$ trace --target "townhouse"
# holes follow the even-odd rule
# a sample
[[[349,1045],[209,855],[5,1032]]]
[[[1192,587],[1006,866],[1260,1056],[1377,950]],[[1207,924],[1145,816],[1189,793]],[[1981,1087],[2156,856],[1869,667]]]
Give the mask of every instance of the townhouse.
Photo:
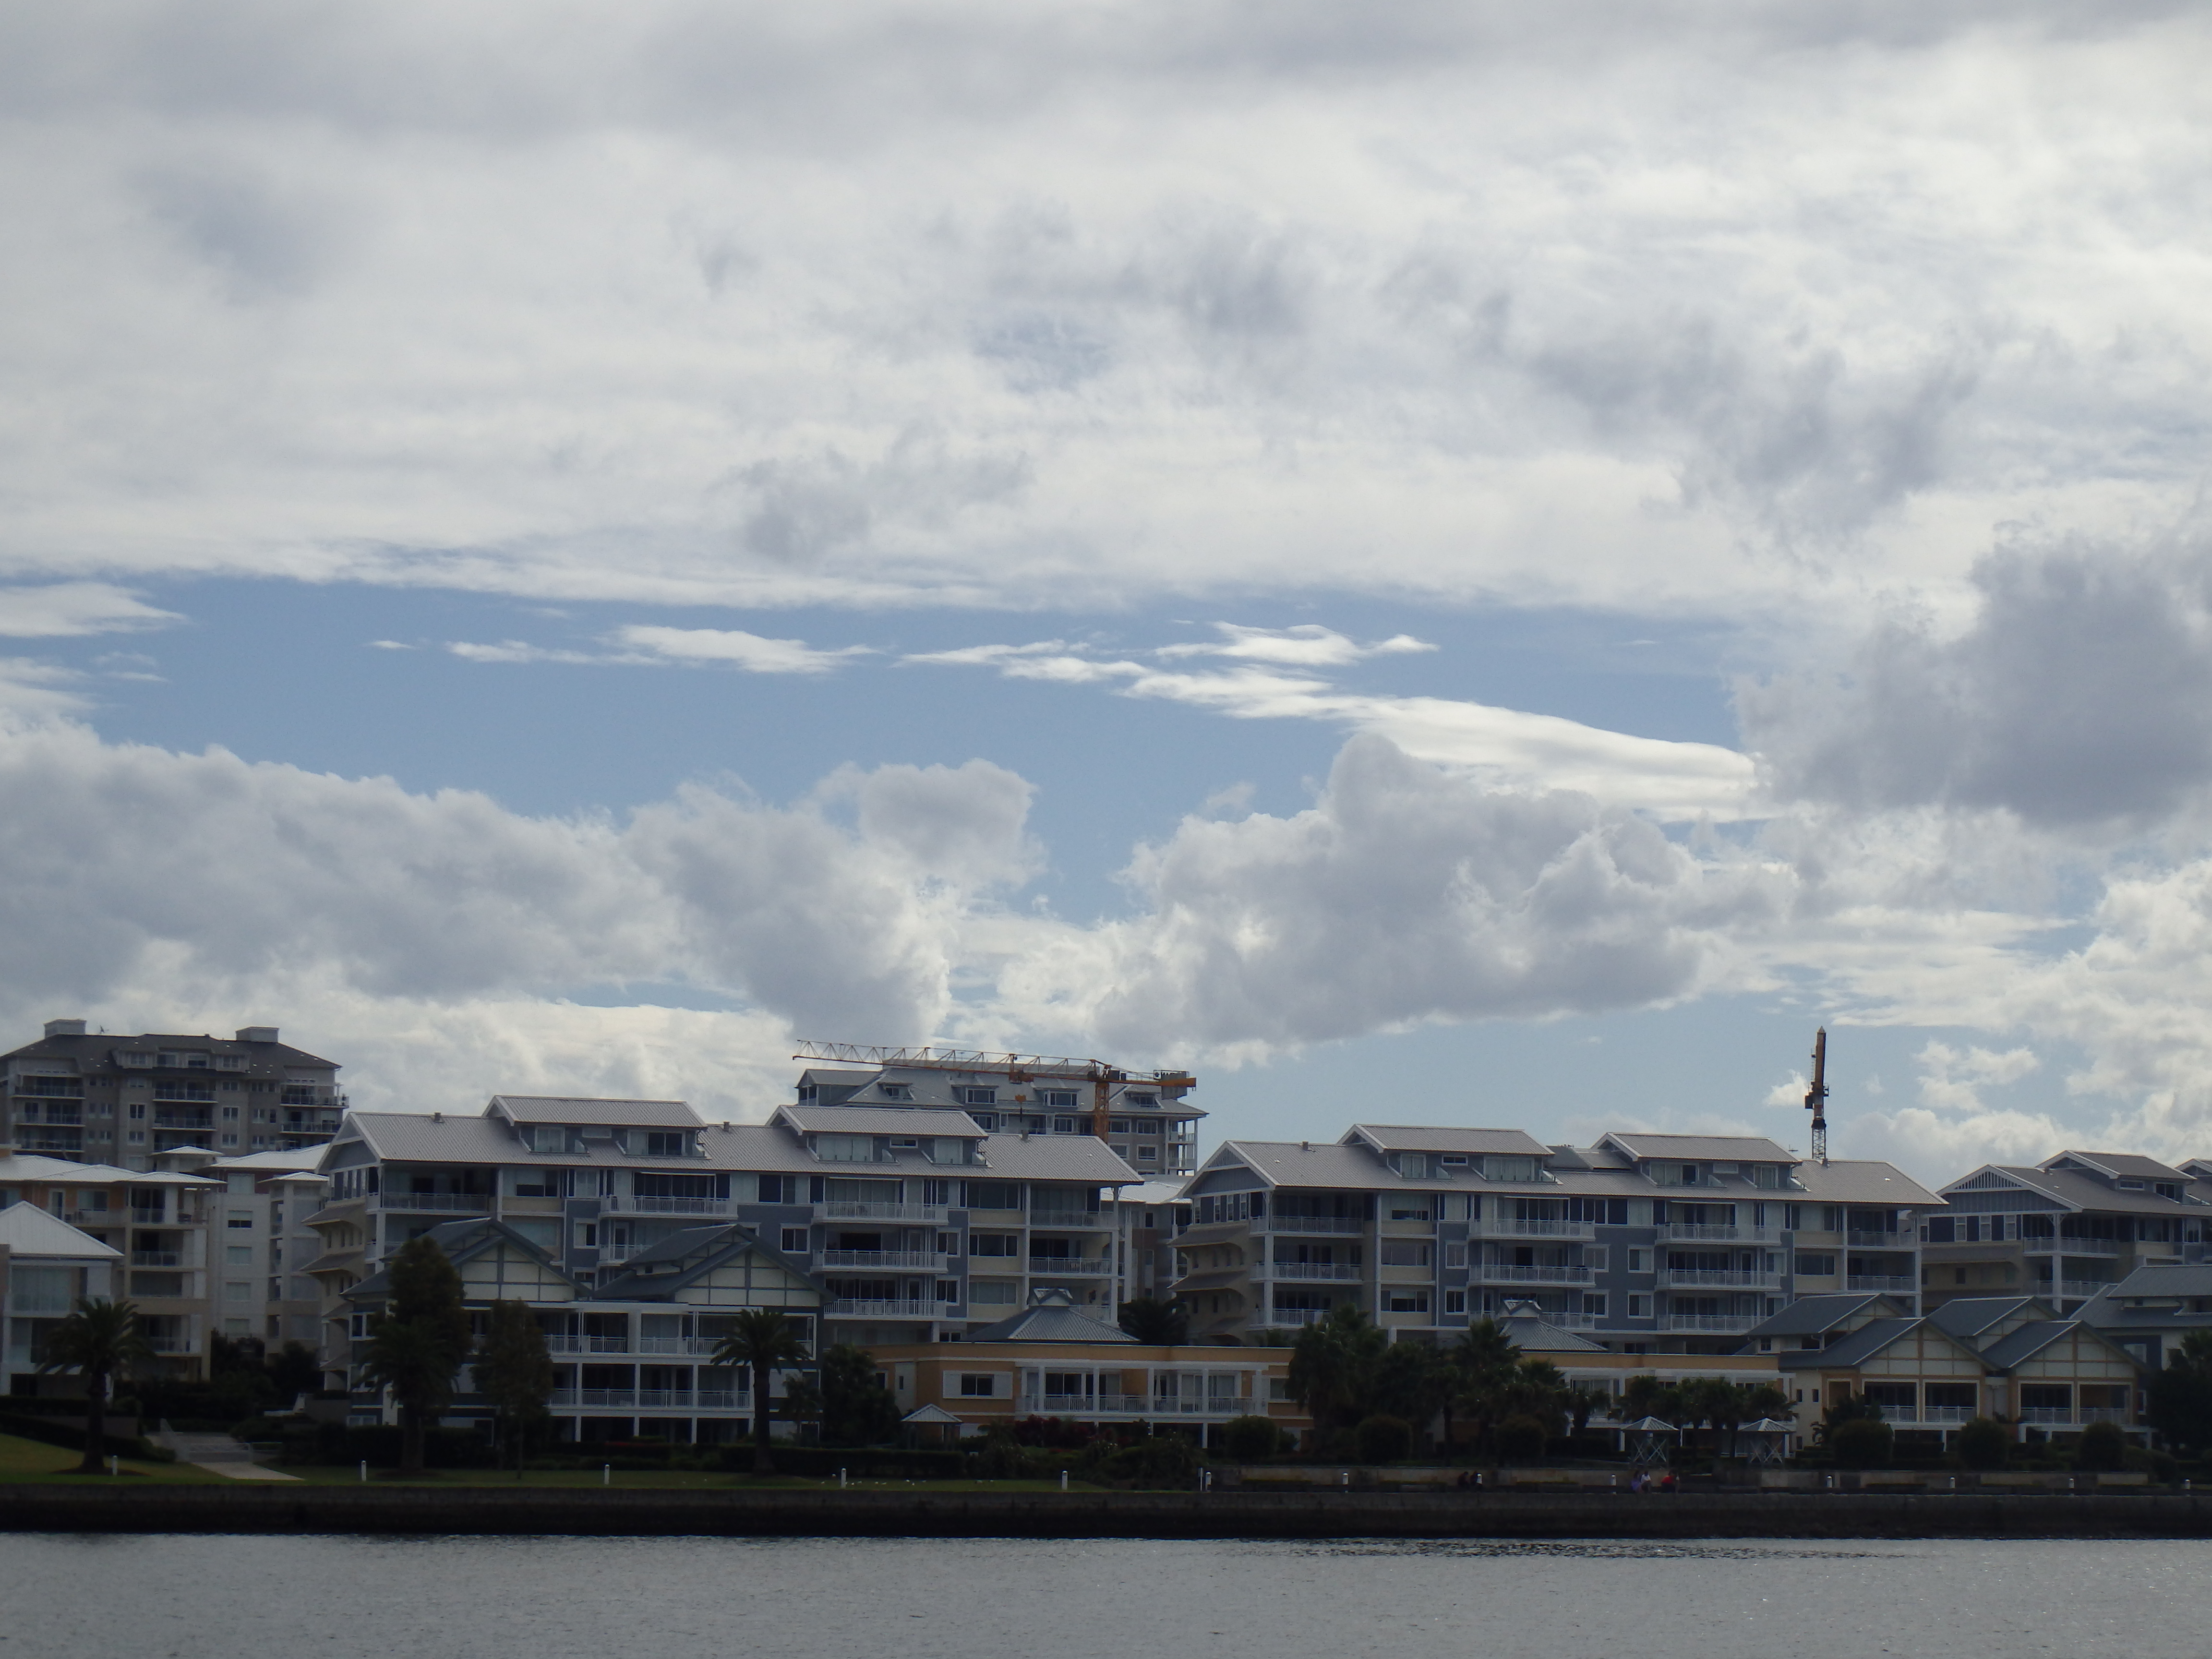
[[[1057,1289],[1110,1321],[1118,1304],[1121,1212],[1111,1195],[1139,1177],[1097,1137],[984,1131],[966,1112],[917,1106],[798,1104],[780,1109],[765,1125],[708,1124],[682,1102],[580,1100],[498,1095],[479,1115],[351,1113],[322,1160],[328,1195],[305,1224],[319,1237],[319,1252],[301,1270],[323,1286],[327,1316],[343,1316],[337,1299],[409,1238],[461,1215],[501,1220],[585,1288],[605,1285],[672,1237],[708,1222],[742,1222],[771,1248],[823,1280],[828,1342],[933,1341],[1008,1316],[1042,1289]],[[325,1325],[333,1354],[340,1334]]]
[[[811,1375],[823,1297],[809,1274],[741,1224],[720,1221],[685,1224],[590,1282],[563,1269],[554,1255],[514,1224],[483,1216],[436,1223],[427,1231],[456,1267],[473,1328],[482,1336],[495,1301],[520,1301],[535,1315],[556,1364],[556,1388],[549,1403],[561,1440],[589,1443],[645,1437],[714,1443],[748,1433],[754,1381],[746,1370],[710,1363],[735,1314],[767,1307],[782,1312],[797,1329],[809,1358],[771,1373],[770,1390],[780,1397],[792,1376]],[[387,1394],[359,1385],[358,1371],[372,1321],[389,1303],[388,1275],[380,1269],[348,1288],[339,1299],[345,1310],[331,1363],[354,1382],[349,1419],[357,1424],[397,1421],[396,1407]],[[495,1412],[465,1366],[445,1425],[489,1428]]]
[[[0,1354],[4,1354],[5,1392],[12,1395],[63,1395],[82,1390],[78,1379],[40,1375],[46,1334],[70,1313],[81,1297],[111,1297],[122,1269],[123,1252],[33,1204],[19,1202],[0,1210]]]
[[[2136,1154],[2065,1151],[2034,1166],[1984,1165],[1942,1188],[1948,1211],[1929,1219],[1923,1261],[1924,1302],[1931,1308],[1954,1297],[2020,1295],[2038,1297],[2061,1312],[2075,1312],[2142,1267],[2203,1261],[2207,1220],[2212,1218],[2212,1186],[2193,1173]]]
[[[277,1027],[243,1027],[229,1040],[203,1035],[88,1033],[83,1019],[47,1020],[42,1037],[0,1058],[0,1141],[33,1152],[142,1170],[153,1168],[157,1154],[192,1146],[229,1156],[321,1145],[336,1132],[344,1105],[335,1063],[280,1042]]]
[[[2156,1263],[2139,1266],[2118,1282],[2106,1286],[2077,1310],[2079,1316],[2113,1343],[2128,1352],[2146,1373],[2164,1370],[2188,1334],[2212,1330],[2212,1263],[2191,1262],[2184,1264]]]
[[[2134,1432],[2141,1430],[2135,1358],[2083,1320],[2057,1317],[2048,1304],[2033,1297],[1954,1298],[1924,1316],[1915,1315],[1895,1296],[1849,1294],[1805,1297],[1755,1328],[1752,1340],[1757,1352],[1770,1355],[1788,1378],[1800,1441],[1808,1439],[1826,1408],[1848,1397],[1864,1396],[1897,1429],[1901,1443],[1940,1446],[1961,1425],[1978,1416],[2008,1419],[2019,1437],[2075,1432],[2090,1423],[2110,1420]]]
[[[1919,1279],[1920,1221],[1943,1200],[1887,1164],[1806,1161],[1764,1138],[1609,1133],[1592,1147],[1549,1146],[1519,1131],[1356,1124],[1336,1143],[1226,1141],[1183,1188],[1190,1222],[1176,1238],[1176,1298],[1190,1312],[1194,1338],[1246,1342],[1318,1320],[1348,1302],[1395,1334],[1443,1334],[1515,1305],[1620,1352],[1733,1353],[1755,1326],[1802,1293],[1863,1288],[1913,1299]]]

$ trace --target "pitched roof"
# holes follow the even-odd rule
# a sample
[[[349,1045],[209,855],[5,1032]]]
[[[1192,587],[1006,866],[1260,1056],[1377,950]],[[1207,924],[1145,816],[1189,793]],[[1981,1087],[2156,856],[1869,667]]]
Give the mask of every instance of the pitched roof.
[[[1968,1341],[2026,1310],[2042,1309],[2042,1317],[2049,1319],[2053,1310],[2033,1297],[1959,1298],[1944,1304],[1929,1314],[1929,1320],[1949,1335]]]
[[[0,1182],[44,1182],[59,1185],[107,1185],[124,1182],[133,1185],[209,1188],[223,1186],[221,1180],[166,1170],[137,1171],[109,1165],[80,1163],[19,1153],[0,1158]]]
[[[2167,1297],[2190,1298],[2212,1297],[2212,1264],[2178,1264],[2139,1266],[2118,1284],[2109,1286],[2105,1294],[2115,1298]]]
[[[33,1257],[47,1256],[94,1260],[120,1261],[123,1253],[33,1205],[19,1202],[0,1211],[0,1245],[18,1255]]]
[[[2029,1322],[1982,1350],[1983,1359],[1994,1369],[2003,1371],[2021,1363],[2071,1331],[2091,1328],[2079,1320],[2045,1320]]]
[[[1799,1157],[1768,1139],[1756,1136],[1697,1136],[1631,1132],[1607,1133],[1601,1142],[1619,1145],[1636,1158],[1798,1163]]]
[[[653,1299],[665,1297],[736,1256],[750,1253],[767,1258],[820,1292],[820,1283],[805,1264],[765,1243],[755,1230],[741,1223],[728,1222],[679,1231],[629,1259],[619,1276],[602,1282],[594,1295],[599,1300]]]
[[[2049,1197],[2061,1206],[2078,1211],[2170,1216],[2185,1209],[2201,1213],[2204,1206],[2167,1199],[2150,1190],[2118,1190],[2092,1176],[2074,1170],[1986,1164],[1942,1187],[1946,1196],[1961,1198],[1972,1194],[1992,1190],[1992,1185],[1984,1178],[1993,1174],[2021,1188]]]
[[[1880,1293],[1832,1293],[1802,1296],[1753,1328],[1747,1334],[1755,1338],[1816,1335],[1841,1326],[1852,1318],[1896,1310],[1896,1304]]]
[[[1508,1315],[1495,1321],[1516,1347],[1527,1353],[1577,1352],[1606,1352],[1604,1346],[1548,1322],[1540,1315]]]
[[[1874,1319],[1823,1349],[1804,1352],[1803,1360],[1827,1368],[1856,1367],[1911,1331],[1923,1321],[1911,1317],[1885,1317]]]
[[[1356,1123],[1340,1139],[1348,1144],[1356,1136],[1386,1150],[1547,1157],[1551,1150],[1535,1138],[1519,1129],[1388,1125]]]
[[[80,1064],[106,1065],[112,1053],[157,1053],[162,1049],[246,1055],[248,1063],[243,1073],[232,1074],[267,1076],[287,1066],[338,1070],[337,1063],[283,1042],[216,1037],[208,1034],[161,1034],[66,1033],[42,1038],[0,1055],[0,1060],[30,1059],[73,1059]]]
[[[1832,1203],[1911,1206],[1915,1208],[1943,1207],[1946,1200],[1886,1162],[1869,1160],[1835,1160],[1825,1165],[1814,1161],[1801,1164],[1795,1173],[1806,1197]]]
[[[533,1097],[500,1094],[493,1096],[487,1111],[497,1110],[514,1123],[579,1126],[596,1125],[700,1128],[705,1122],[688,1103],[681,1101]]]
[[[1036,1302],[1009,1318],[969,1332],[965,1342],[1095,1343],[1135,1343],[1135,1337],[1076,1309],[1065,1291],[1050,1290],[1038,1292]]]
[[[2181,1170],[2142,1155],[2121,1152],[2089,1152],[2069,1149],[2056,1154],[2039,1166],[2046,1170],[2061,1159],[2072,1158],[2116,1176],[2185,1182],[2190,1177]]]
[[[979,1139],[984,1133],[965,1112],[923,1107],[904,1108],[889,1105],[805,1105],[780,1107],[775,1116],[793,1124],[803,1132],[852,1134],[878,1134],[904,1138],[922,1136]]]
[[[433,1239],[457,1267],[499,1243],[514,1246],[574,1286],[575,1281],[550,1254],[507,1224],[485,1216],[453,1220],[429,1229],[424,1236]],[[379,1270],[342,1292],[348,1300],[367,1301],[389,1293],[389,1257]]]

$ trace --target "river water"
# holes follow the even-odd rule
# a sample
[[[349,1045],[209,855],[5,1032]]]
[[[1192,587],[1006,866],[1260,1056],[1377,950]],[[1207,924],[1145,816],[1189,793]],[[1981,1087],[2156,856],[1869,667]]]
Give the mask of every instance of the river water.
[[[2212,1544],[2160,1541],[2100,1542],[1230,1542],[901,1540],[548,1539],[25,1535],[0,1535],[0,1659],[1339,1659],[1483,1655],[1509,1659],[1858,1659],[1858,1656],[2200,1656],[2212,1651]]]

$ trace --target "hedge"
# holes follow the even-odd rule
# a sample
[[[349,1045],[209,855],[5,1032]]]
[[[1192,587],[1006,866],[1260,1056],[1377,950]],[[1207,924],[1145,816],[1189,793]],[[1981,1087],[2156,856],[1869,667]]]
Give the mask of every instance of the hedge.
[[[78,1452],[84,1449],[85,1431],[82,1420],[73,1423],[9,1412],[0,1413],[0,1431]],[[103,1452],[141,1461],[171,1461],[173,1456],[166,1449],[155,1447],[142,1438],[102,1434]]]
[[[842,1468],[852,1478],[955,1480],[967,1477],[967,1458],[958,1450],[814,1447],[773,1444],[773,1462],[777,1474],[813,1478],[832,1478]],[[752,1466],[752,1448],[748,1442],[720,1447],[721,1468],[729,1473],[749,1473]]]

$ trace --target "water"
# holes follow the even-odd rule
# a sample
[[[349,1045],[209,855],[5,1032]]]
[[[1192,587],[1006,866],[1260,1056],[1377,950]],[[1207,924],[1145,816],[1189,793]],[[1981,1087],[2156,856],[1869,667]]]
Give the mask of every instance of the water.
[[[1163,1659],[1194,1653],[1273,1659],[1499,1656],[1499,1659],[1858,1659],[1858,1656],[2197,1656],[2212,1645],[2200,1613],[2212,1545],[2182,1542],[1341,1542],[1338,1543],[902,1540],[550,1539],[0,1535],[0,1659]]]

